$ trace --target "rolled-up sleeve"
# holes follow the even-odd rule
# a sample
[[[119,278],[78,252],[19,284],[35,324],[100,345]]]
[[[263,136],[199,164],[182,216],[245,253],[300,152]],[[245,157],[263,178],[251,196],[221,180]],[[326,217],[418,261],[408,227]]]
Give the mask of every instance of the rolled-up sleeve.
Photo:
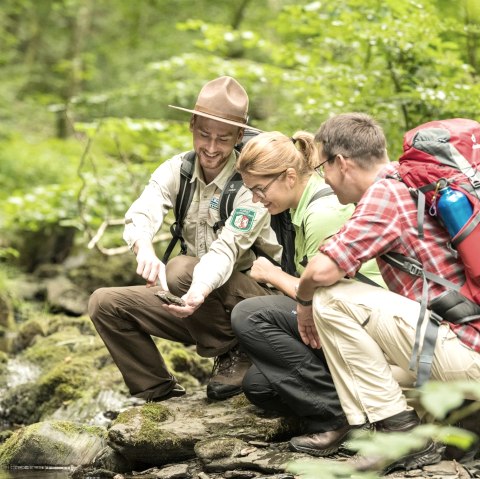
[[[357,205],[352,216],[337,233],[318,249],[323,253],[327,255],[350,277],[354,276],[362,264],[385,253],[398,243],[401,236],[402,225],[398,218],[398,206],[399,202],[395,189],[392,185],[392,180],[385,180],[377,182],[369,188]]]

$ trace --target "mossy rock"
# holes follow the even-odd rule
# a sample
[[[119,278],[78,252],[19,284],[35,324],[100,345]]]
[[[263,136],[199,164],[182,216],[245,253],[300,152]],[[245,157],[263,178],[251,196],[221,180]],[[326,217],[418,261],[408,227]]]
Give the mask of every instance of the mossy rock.
[[[71,267],[67,266],[66,274],[70,280],[83,290],[90,293],[101,287],[118,286],[125,286],[145,284],[145,282],[136,272],[137,265],[135,256],[130,252],[120,255],[106,256],[95,250],[86,253],[82,252],[83,257],[78,261],[76,265]]]
[[[51,316],[46,329],[46,335],[50,335],[63,330],[67,327],[73,327],[77,329],[81,335],[97,336],[96,330],[91,320],[88,316],[78,316],[78,317],[56,314],[58,315]]]
[[[96,455],[106,447],[105,439],[106,431],[102,428],[91,426],[84,426],[74,423],[53,421],[51,422],[43,422],[24,427],[14,432],[0,447],[0,465],[4,467],[47,466],[68,467],[73,464],[78,465],[88,465],[92,463]]]
[[[14,316],[13,312],[14,310],[11,298],[4,292],[0,290],[0,328],[3,330],[8,330],[13,328],[14,324]]]
[[[45,328],[44,322],[36,318],[32,318],[27,321],[21,325],[15,338],[11,346],[12,352],[17,353],[23,350],[32,345],[35,340],[37,336],[43,336],[45,333],[44,326]]]
[[[185,380],[189,376],[195,378],[199,384],[205,383],[210,376],[213,363],[212,359],[199,356],[196,352],[193,346],[181,347],[178,346],[175,344],[168,353],[165,354],[165,360],[174,373]],[[189,386],[181,381],[184,386]]]
[[[108,445],[137,466],[144,468],[152,466],[157,466],[194,457],[194,444],[200,439],[189,434],[178,434],[175,430],[168,427],[175,419],[171,409],[158,403],[153,403],[138,407],[134,407],[120,414],[110,428],[108,434]]]

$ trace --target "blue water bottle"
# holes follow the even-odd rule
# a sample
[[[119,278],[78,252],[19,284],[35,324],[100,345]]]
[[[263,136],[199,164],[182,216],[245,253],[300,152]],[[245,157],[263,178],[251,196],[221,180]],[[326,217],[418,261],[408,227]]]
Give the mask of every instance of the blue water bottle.
[[[447,187],[440,189],[440,197],[437,204],[438,213],[450,235],[453,238],[461,229],[473,214],[473,209],[467,197],[462,193],[447,186]]]

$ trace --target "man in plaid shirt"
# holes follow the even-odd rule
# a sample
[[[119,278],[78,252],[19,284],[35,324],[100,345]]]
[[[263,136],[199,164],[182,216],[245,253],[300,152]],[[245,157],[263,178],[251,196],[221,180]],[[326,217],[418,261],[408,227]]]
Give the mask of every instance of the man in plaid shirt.
[[[422,296],[422,280],[389,265],[379,257],[386,253],[400,253],[421,262],[426,270],[460,285],[465,281],[463,264],[447,249],[448,235],[435,218],[425,215],[425,238],[420,240],[417,231],[417,206],[405,184],[395,179],[398,163],[389,161],[383,131],[368,114],[350,113],[331,118],[322,125],[316,135],[323,161],[318,169],[343,204],[356,203],[355,212],[339,232],[319,248],[319,252],[309,263],[301,277],[297,293],[297,307],[299,330],[304,342],[310,346],[323,348],[341,402],[351,428],[370,422],[381,432],[408,431],[420,423],[417,413],[408,405],[401,388],[392,373],[391,363],[408,372]],[[480,381],[480,320],[460,326],[445,322],[440,324],[432,363],[431,378],[444,381],[459,380]],[[383,468],[387,471],[399,467],[410,469],[440,461],[440,456],[431,440],[423,447],[390,464],[380,463],[375,458],[365,458],[357,463],[359,469]],[[372,258],[376,258],[390,292],[351,280],[362,263]],[[295,449],[311,452],[333,447],[319,434],[294,438],[291,442]],[[445,292],[445,287],[431,283],[428,290],[428,301]],[[428,309],[422,325],[422,339],[430,316]],[[343,434],[335,437],[339,446],[348,434],[347,428]]]

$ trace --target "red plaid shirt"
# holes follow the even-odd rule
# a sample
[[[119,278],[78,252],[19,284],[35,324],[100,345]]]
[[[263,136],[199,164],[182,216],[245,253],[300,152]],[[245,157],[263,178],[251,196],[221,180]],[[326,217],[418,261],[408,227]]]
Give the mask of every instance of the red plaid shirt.
[[[346,272],[348,276],[353,277],[362,263],[372,258],[376,259],[383,277],[390,290],[416,301],[422,301],[422,279],[408,274],[384,262],[379,256],[388,252],[396,252],[418,260],[425,270],[447,279],[456,284],[462,285],[465,281],[464,268],[461,262],[455,258],[446,245],[449,240],[448,234],[435,218],[425,215],[424,226],[424,239],[418,239],[417,220],[417,207],[405,184],[400,181],[385,177],[397,174],[398,162],[392,162],[381,171],[376,181],[365,193],[358,204],[351,218],[344,225],[320,250],[336,262],[340,268]],[[465,325],[456,325],[448,323],[463,343],[480,353],[480,319]],[[433,299],[445,290],[444,286],[429,281],[429,300]]]

